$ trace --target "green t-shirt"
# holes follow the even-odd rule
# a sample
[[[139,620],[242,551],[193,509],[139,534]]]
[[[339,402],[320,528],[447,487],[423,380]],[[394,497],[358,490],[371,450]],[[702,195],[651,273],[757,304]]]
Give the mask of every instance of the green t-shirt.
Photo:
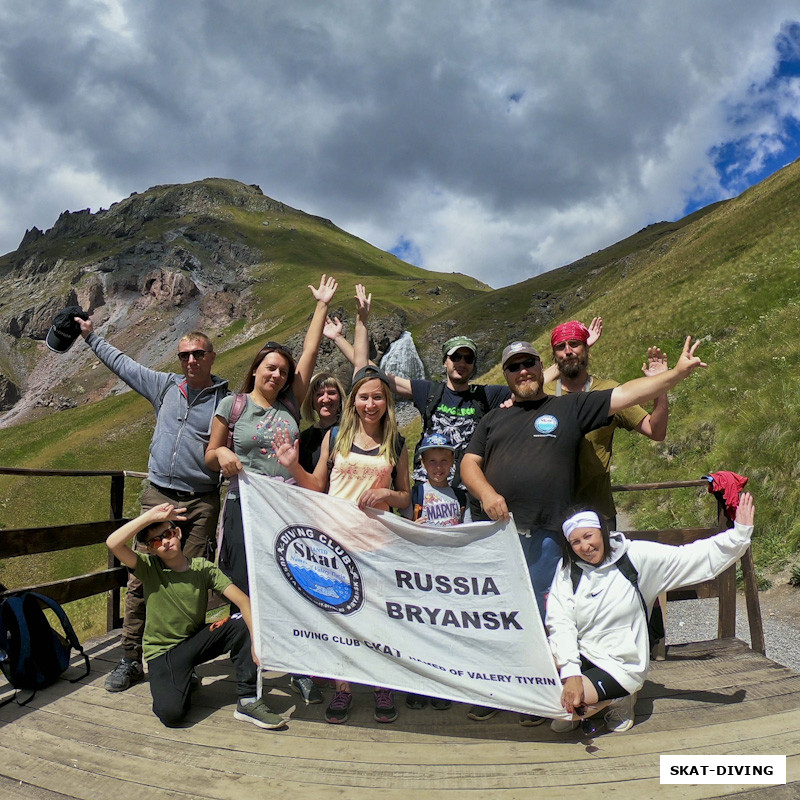
[[[165,653],[192,635],[204,625],[207,608],[208,589],[212,589],[221,594],[232,582],[215,565],[203,558],[192,558],[188,570],[181,572],[168,568],[159,557],[136,552],[138,562],[134,572],[135,576],[142,581],[146,606],[146,618],[143,639],[143,655],[146,662]]]

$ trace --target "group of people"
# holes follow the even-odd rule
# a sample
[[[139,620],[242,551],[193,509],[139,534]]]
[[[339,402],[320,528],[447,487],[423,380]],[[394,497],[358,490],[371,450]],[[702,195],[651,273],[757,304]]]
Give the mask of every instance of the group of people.
[[[753,521],[753,498],[743,494],[734,528],[717,536],[679,548],[627,541],[616,528],[608,474],[614,428],[633,429],[657,441],[666,437],[669,390],[704,365],[688,337],[673,369],[659,348],[650,348],[642,377],[621,385],[588,374],[589,349],[602,333],[602,320],[595,319],[588,328],[575,320],[556,327],[551,336],[553,364],[545,370],[541,356],[529,342],[512,342],[501,354],[506,386],[469,383],[477,368],[477,344],[466,336],[455,336],[442,346],[445,381],[412,380],[385,373],[368,361],[370,296],[362,285],[356,287],[357,310],[353,345],[343,337],[341,323],[327,315],[337,282],[323,275],[318,287],[310,287],[316,304],[299,360],[280,343],[269,342],[256,354],[236,394],[212,370],[215,354],[209,337],[195,331],[181,338],[178,351],[183,375],[153,371],[141,366],[95,334],[90,320],[76,319],[89,346],[106,366],[153,404],[157,419],[148,468],[149,485],[142,497],[143,514],[108,537],[108,547],[131,571],[126,600],[121,661],[105,680],[108,691],[121,691],[143,677],[142,658],[147,662],[154,712],[167,725],[179,725],[189,710],[195,665],[229,651],[236,667],[238,696],[235,717],[269,729],[285,724],[255,693],[257,665],[248,655],[252,635],[245,547],[237,480],[243,469],[347,499],[364,508],[393,509],[426,524],[453,525],[466,519],[514,519],[536,599],[563,685],[562,704],[572,720],[551,722],[554,731],[572,730],[582,719],[604,710],[608,730],[624,731],[633,724],[635,697],[646,677],[649,655],[647,620],[657,596],[668,589],[712,578],[736,560],[749,545]],[[424,421],[414,460],[412,489],[408,452],[394,415],[394,395],[411,400]],[[330,372],[313,376],[322,336],[332,339],[354,366],[350,394]],[[354,698],[349,684],[339,680],[324,717],[333,724],[347,721]],[[225,623],[203,624],[209,588],[226,596],[235,612]],[[393,691],[380,685],[375,688],[375,720],[389,723],[398,717]],[[291,675],[289,684],[308,703],[322,703],[322,693],[311,675]],[[212,564],[221,476],[231,479],[222,514],[218,567]],[[449,700],[407,694],[408,708],[449,708]],[[498,710],[475,704],[467,714],[473,720],[489,719]],[[544,719],[520,714],[521,725],[538,725]],[[311,426],[300,431],[301,408]],[[640,404],[651,401],[649,414]]]

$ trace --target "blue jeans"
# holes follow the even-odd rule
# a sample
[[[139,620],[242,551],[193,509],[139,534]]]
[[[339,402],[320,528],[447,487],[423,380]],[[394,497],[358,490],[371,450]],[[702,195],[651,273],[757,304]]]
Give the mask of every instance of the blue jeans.
[[[562,550],[560,540],[561,533],[545,529],[531,529],[529,537],[520,533],[520,540],[540,614],[543,622],[545,618],[545,608],[546,598],[551,586],[557,566],[562,556]]]

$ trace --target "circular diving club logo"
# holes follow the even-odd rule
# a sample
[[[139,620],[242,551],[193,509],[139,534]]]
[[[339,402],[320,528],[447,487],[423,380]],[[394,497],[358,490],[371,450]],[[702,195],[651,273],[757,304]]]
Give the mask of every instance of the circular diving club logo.
[[[277,536],[275,546],[276,560],[286,578],[297,592],[323,610],[347,614],[353,613],[361,607],[363,600],[362,578],[355,562],[343,547],[331,536],[313,527],[299,524],[286,527]]]
[[[558,420],[555,416],[548,414],[540,415],[535,421],[534,426],[537,432],[541,434],[552,434],[557,428],[559,423]]]

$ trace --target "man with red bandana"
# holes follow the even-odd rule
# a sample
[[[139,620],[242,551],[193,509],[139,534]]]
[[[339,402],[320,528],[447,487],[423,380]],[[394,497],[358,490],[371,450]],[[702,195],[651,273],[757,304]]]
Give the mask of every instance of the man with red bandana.
[[[606,518],[612,530],[616,530],[616,511],[611,491],[610,468],[614,432],[618,428],[634,430],[655,441],[663,441],[666,435],[668,419],[668,399],[666,393],[654,399],[652,413],[637,405],[618,411],[614,415],[610,424],[586,434],[582,442],[579,456],[575,501],[592,505]],[[620,384],[614,380],[598,378],[588,372],[589,354],[588,340],[591,332],[580,322],[573,320],[557,326],[551,333],[551,344],[554,363],[558,370],[558,378],[544,385],[544,392],[549,395],[558,396],[575,393],[600,391],[614,388]],[[648,377],[668,370],[667,358],[658,347],[650,347],[642,371]]]

